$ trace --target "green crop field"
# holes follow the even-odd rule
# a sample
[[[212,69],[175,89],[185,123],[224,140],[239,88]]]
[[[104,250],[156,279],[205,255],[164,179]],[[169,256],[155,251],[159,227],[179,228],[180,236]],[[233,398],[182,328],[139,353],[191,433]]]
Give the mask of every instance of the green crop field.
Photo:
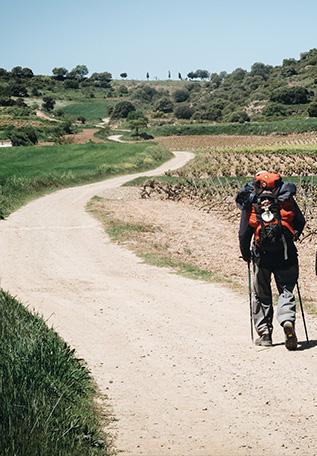
[[[62,111],[66,114],[76,117],[82,116],[91,121],[94,120],[98,120],[103,118],[107,116],[108,112],[108,107],[106,99],[99,99],[101,100],[88,101],[69,104],[63,107]]]
[[[312,118],[308,119],[302,118],[290,118],[286,120],[281,120],[257,122],[246,122],[242,124],[237,123],[199,124],[167,125],[150,129],[149,132],[155,136],[186,135],[269,135],[273,133],[286,134],[294,133],[315,132],[317,131],[317,118]]]
[[[1,215],[5,216],[34,196],[62,187],[100,180],[114,175],[130,173],[155,167],[171,157],[170,153],[161,147],[144,143],[130,144],[109,143],[109,144],[66,145],[47,147],[26,147],[12,148],[0,150],[0,203]]]

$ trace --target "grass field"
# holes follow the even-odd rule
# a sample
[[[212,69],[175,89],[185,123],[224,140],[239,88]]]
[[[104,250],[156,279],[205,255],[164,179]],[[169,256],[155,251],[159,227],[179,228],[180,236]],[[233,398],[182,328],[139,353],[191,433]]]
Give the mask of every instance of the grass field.
[[[157,127],[150,129],[148,132],[155,136],[186,135],[267,135],[281,133],[279,134],[299,133],[317,131],[317,118],[290,118],[286,120],[282,120],[259,122],[252,122],[240,124],[238,123],[231,123],[227,124],[223,123],[213,124],[195,124],[169,125]]]
[[[144,170],[155,167],[171,157],[171,153],[159,146],[142,143],[138,144],[128,144],[110,143],[104,144],[68,145],[48,147],[24,147],[5,149],[0,149],[0,205],[1,215],[5,216],[27,201],[35,196],[55,189],[77,184],[99,180],[115,175]]]
[[[94,404],[95,388],[87,369],[75,356],[73,352],[53,330],[49,329],[40,317],[32,314],[18,301],[6,293],[0,290],[0,309],[1,313],[0,332],[0,439],[1,456],[23,455],[27,456],[78,455],[86,456],[101,455],[108,455],[108,445],[101,431],[100,418]]]
[[[75,117],[84,116],[88,121],[98,120],[107,116],[108,112],[108,107],[106,99],[98,99],[100,100],[87,101],[69,104],[63,107],[62,110],[64,113]]]

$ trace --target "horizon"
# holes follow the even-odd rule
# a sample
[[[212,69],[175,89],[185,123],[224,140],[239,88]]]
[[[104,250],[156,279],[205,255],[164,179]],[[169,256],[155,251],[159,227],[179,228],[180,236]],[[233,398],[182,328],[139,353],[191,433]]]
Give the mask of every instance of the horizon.
[[[80,64],[87,65],[89,73],[109,71],[115,80],[120,80],[120,73],[126,72],[129,80],[144,81],[148,71],[152,80],[169,80],[167,72],[171,71],[171,80],[177,80],[180,72],[184,80],[190,71],[201,69],[207,70],[211,73],[223,71],[230,73],[239,67],[249,71],[253,63],[258,62],[275,66],[281,65],[284,58],[299,58],[300,54],[317,46],[317,34],[315,30],[315,18],[317,14],[317,4],[311,0],[307,0],[304,8],[296,2],[282,0],[278,3],[268,0],[265,5],[256,5],[250,0],[246,0],[239,4],[231,0],[225,3],[218,1],[197,0],[194,5],[187,5],[180,0],[172,2],[162,0],[159,6],[151,0],[123,1],[119,4],[113,0],[91,0],[88,5],[84,0],[56,0],[53,4],[43,3],[38,0],[31,0],[26,3],[21,0],[13,0],[2,7],[3,16],[7,18],[0,30],[0,37],[2,45],[0,66],[8,70],[16,66],[29,67],[38,75],[51,75],[53,67],[64,67],[69,70]],[[310,15],[305,14],[309,7]]]

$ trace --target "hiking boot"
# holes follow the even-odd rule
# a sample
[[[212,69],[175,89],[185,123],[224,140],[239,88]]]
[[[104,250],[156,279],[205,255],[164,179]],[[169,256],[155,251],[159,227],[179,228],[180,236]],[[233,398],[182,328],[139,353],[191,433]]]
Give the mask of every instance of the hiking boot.
[[[283,327],[285,335],[285,345],[288,350],[296,350],[297,348],[297,337],[295,331],[294,323],[290,321],[286,321],[285,323],[284,321]]]
[[[266,333],[260,335],[260,337],[255,340],[255,345],[258,346],[265,346],[267,347],[272,346],[272,339],[270,334]]]

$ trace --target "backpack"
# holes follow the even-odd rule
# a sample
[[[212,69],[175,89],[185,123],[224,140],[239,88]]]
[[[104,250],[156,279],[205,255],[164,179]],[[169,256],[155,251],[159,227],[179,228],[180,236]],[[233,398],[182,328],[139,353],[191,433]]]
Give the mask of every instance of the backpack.
[[[283,183],[280,175],[276,173],[270,173],[263,171],[257,173],[252,184],[248,183],[239,193],[236,200],[238,205],[241,209],[246,209],[249,224],[254,230],[254,243],[256,248],[260,253],[267,252],[271,252],[284,251],[284,259],[288,259],[286,237],[295,237],[295,232],[292,223],[295,217],[295,209],[293,197],[296,192],[296,185],[289,183]]]

